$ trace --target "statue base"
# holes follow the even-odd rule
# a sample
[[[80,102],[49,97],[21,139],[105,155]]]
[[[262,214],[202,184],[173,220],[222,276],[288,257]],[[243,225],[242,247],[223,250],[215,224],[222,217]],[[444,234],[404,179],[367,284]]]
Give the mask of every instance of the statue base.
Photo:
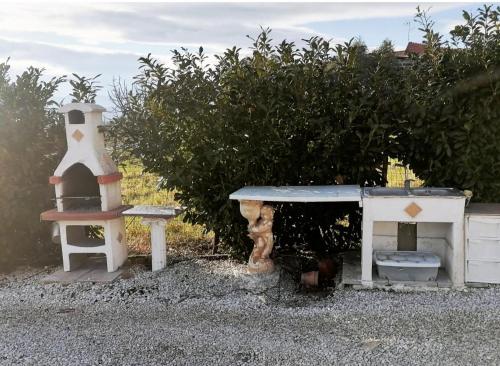
[[[274,267],[274,262],[270,259],[262,259],[255,262],[254,262],[252,258],[250,258],[248,263],[248,267],[247,268],[249,273],[270,273],[274,272],[275,266]]]

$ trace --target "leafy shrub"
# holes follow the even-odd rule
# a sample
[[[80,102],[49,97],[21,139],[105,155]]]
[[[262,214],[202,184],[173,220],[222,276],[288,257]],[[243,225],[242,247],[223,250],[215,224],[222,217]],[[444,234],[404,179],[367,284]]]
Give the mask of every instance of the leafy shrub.
[[[81,76],[73,72],[73,79],[69,81],[73,91],[69,94],[72,98],[72,102],[89,103],[94,103],[97,96],[97,93],[102,87],[98,81],[98,79],[102,74],[98,74],[93,77],[89,77]]]
[[[42,81],[42,70],[30,67],[13,81],[8,77],[9,65],[3,62],[0,66],[0,220],[0,269],[21,259],[30,258],[42,259],[47,257],[47,253],[53,253],[55,246],[49,243],[49,226],[40,223],[39,214],[44,210],[54,205],[50,200],[54,193],[53,187],[48,185],[48,177],[53,171],[61,158],[65,148],[64,124],[61,115],[55,111],[56,104],[53,100],[54,93],[63,79],[55,78],[48,81]]]
[[[250,56],[243,57],[239,48],[234,47],[217,56],[215,66],[208,65],[202,48],[195,54],[184,49],[173,53],[174,68],[170,68],[149,56],[140,59],[141,71],[136,77],[134,86],[130,91],[122,86],[116,88],[114,100],[121,114],[114,120],[112,133],[123,149],[140,159],[146,170],[162,175],[161,187],[177,191],[176,199],[187,207],[186,221],[204,225],[237,254],[248,254],[250,242],[246,235],[246,222],[238,212],[238,203],[229,201],[229,194],[242,186],[253,185],[384,184],[383,168],[389,155],[396,155],[400,149],[395,139],[399,134],[399,125],[393,123],[401,114],[398,101],[403,80],[390,43],[386,42],[375,52],[369,54],[361,43],[351,42],[335,46],[318,37],[311,38],[301,50],[286,40],[273,47],[269,30],[264,30],[254,41]],[[279,247],[302,246],[308,243],[312,249],[322,251],[338,249],[355,245],[359,240],[360,213],[356,204],[322,205],[278,204],[274,229]]]
[[[58,247],[51,243],[49,224],[41,222],[39,218],[41,212],[54,206],[54,187],[48,184],[48,178],[58,165],[66,150],[66,141],[63,116],[56,111],[59,106],[53,99],[59,85],[67,80],[65,76],[43,81],[43,70],[30,67],[13,81],[9,77],[9,63],[1,63],[0,68],[0,172],[0,199],[2,203],[0,210],[0,268],[15,265],[27,259],[31,262],[52,260],[57,252]],[[70,80],[72,102],[94,103],[97,91],[101,88],[96,80],[100,75],[89,78],[73,74],[74,79]]]
[[[424,12],[419,12],[417,18],[424,33],[424,40],[427,46],[425,54],[420,58],[416,58],[406,77],[405,95],[408,104],[406,121],[408,125],[405,135],[400,141],[405,147],[402,158],[428,185],[457,187],[474,191],[474,200],[489,202],[500,202],[500,24],[499,19],[500,7],[485,6],[477,10],[479,14],[462,13],[466,24],[455,27],[451,34],[451,42],[444,42],[441,35],[433,31],[433,23]]]

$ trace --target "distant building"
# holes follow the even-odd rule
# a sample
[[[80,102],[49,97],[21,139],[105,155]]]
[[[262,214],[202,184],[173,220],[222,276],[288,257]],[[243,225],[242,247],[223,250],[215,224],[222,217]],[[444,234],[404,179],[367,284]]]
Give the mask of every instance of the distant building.
[[[419,56],[423,54],[425,51],[425,45],[420,43],[410,42],[409,42],[405,50],[395,51],[394,53],[396,57],[404,67],[406,65],[410,62],[410,56],[411,54],[415,54]]]

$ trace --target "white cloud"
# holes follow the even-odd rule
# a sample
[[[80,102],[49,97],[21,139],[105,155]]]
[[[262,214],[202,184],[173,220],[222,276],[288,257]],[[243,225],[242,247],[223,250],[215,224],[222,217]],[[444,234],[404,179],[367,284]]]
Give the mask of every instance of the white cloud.
[[[133,53],[119,52],[104,52],[100,49],[93,49],[74,47],[63,47],[35,42],[0,39],[0,62],[10,57],[11,75],[19,75],[29,66],[44,68],[46,78],[65,75],[70,76],[73,72],[81,75],[92,76],[99,73],[103,75],[99,79],[104,88],[100,93],[100,102],[105,105],[110,103],[107,99],[107,91],[115,78],[121,77],[128,82],[132,81],[132,77],[137,71],[137,55]],[[57,99],[62,99],[68,96],[69,90],[67,84],[60,89]]]
[[[4,38],[0,38],[0,57],[6,58],[10,57],[13,62],[20,60],[31,60],[36,61],[36,65],[50,65],[50,68],[54,70],[58,69],[66,72],[70,70],[74,72],[91,73],[95,70],[106,69],[107,71],[116,70],[116,65],[121,63],[121,61],[133,61],[137,60],[139,54],[128,52],[110,51],[106,52],[101,49],[95,49],[70,45],[71,46],[39,42],[21,41]]]
[[[90,76],[102,72],[101,83],[107,87],[117,76],[129,81],[137,71],[137,58],[150,52],[164,62],[169,62],[170,50],[181,46],[195,48],[202,45],[212,61],[214,53],[223,52],[225,48],[234,45],[242,46],[244,55],[252,42],[245,36],[259,34],[259,26],[271,27],[273,31],[272,38],[276,40],[288,39],[300,45],[301,39],[321,35],[339,42],[344,40],[331,33],[320,33],[314,29],[314,23],[397,17],[414,17],[416,4],[409,3],[200,3],[122,3],[78,2],[74,3],[62,2],[54,3],[3,3],[0,9],[0,60],[10,57],[14,70],[21,70],[30,64],[44,67],[50,75],[69,74],[73,72]],[[453,4],[432,5],[432,13],[458,6]]]
[[[31,66],[39,68],[45,70],[43,75],[50,77],[58,77],[69,74],[71,71],[64,67],[41,61],[37,59],[21,58],[16,58],[8,61],[10,66],[11,66],[11,70],[14,75],[19,75],[29,67]]]
[[[442,23],[443,24],[441,28],[437,30],[442,34],[447,34],[452,30],[458,25],[464,24],[464,20],[461,18],[456,18],[458,19],[450,20],[443,20]]]
[[[258,25],[268,26],[291,39],[299,39],[316,33],[306,25],[316,22],[414,16],[416,4],[408,3],[371,3],[367,4],[355,3],[278,3],[226,4],[222,3],[208,4],[157,3],[151,4],[118,3],[106,4],[93,3],[87,4],[78,3],[68,6],[60,5],[11,3],[0,8],[0,31],[11,33],[35,32],[41,34],[54,34],[70,38],[77,42],[90,45],[133,42],[149,44],[198,44],[209,45],[213,48],[220,49],[243,39],[245,35],[258,33]],[[455,6],[451,4],[438,4],[433,6],[434,12]]]

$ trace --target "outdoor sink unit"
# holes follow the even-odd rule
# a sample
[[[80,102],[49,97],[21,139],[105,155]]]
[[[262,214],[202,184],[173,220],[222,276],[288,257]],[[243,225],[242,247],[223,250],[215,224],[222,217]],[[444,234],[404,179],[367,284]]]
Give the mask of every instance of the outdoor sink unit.
[[[366,287],[373,287],[373,274],[374,254],[380,251],[405,251],[428,252],[438,256],[440,265],[440,272],[453,287],[464,287],[464,212],[466,197],[461,191],[451,188],[432,187],[416,188],[395,188],[373,187],[363,189],[363,215],[362,238],[361,273],[361,284]]]

